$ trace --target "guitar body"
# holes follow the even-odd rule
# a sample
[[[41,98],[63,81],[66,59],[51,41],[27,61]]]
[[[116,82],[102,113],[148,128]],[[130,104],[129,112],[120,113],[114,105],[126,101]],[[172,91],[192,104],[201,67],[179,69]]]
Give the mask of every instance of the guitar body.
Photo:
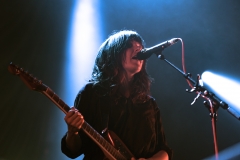
[[[113,131],[109,130],[107,130],[105,134],[104,132],[104,138],[119,152],[127,159],[130,159],[135,156],[130,152],[130,151],[125,145],[122,141]],[[106,153],[103,151],[106,157],[108,158],[108,154],[107,156]]]
[[[81,129],[85,132],[85,134],[89,136],[101,149],[108,160],[129,160],[133,157],[135,157],[133,155],[121,140],[114,132],[106,130],[105,134],[105,138],[104,138],[94,129],[85,121],[84,122]],[[9,72],[20,77],[21,80],[32,90],[37,91],[43,94],[49,98],[54,104],[66,114],[70,109],[70,108],[65,102],[60,99],[58,95],[53,92],[49,87],[42,83],[42,81],[34,77],[30,74],[17,66],[11,63],[8,67]]]

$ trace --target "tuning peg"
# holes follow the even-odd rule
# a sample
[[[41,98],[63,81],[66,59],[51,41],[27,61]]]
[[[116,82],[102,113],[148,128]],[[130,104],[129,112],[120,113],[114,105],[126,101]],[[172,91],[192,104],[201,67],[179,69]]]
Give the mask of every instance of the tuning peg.
[[[42,84],[42,81],[37,79],[35,76],[34,79],[33,79],[35,83],[40,84]]]
[[[19,66],[17,65],[11,64],[13,65],[17,68],[19,68]]]

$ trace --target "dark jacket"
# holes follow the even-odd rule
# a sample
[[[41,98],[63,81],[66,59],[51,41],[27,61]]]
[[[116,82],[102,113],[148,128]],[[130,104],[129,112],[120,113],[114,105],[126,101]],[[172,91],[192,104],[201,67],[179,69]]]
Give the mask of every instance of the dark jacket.
[[[101,133],[103,129],[107,127],[117,135],[124,143],[135,157],[136,158],[148,158],[152,156],[160,150],[165,150],[168,154],[171,160],[172,151],[167,145],[162,127],[160,115],[160,111],[154,99],[150,96],[149,100],[143,103],[133,104],[131,98],[127,98],[123,96],[119,96],[117,103],[113,99],[115,98],[110,96],[101,88],[90,83],[83,87],[80,91],[76,98],[74,107],[77,108],[84,117],[85,121],[91,125],[98,133]],[[104,155],[97,145],[84,133],[80,129],[79,134],[82,140],[82,146],[78,153],[72,153],[68,149],[65,142],[66,134],[62,139],[62,152],[71,158],[75,158],[84,153],[86,160],[90,160],[103,159]]]

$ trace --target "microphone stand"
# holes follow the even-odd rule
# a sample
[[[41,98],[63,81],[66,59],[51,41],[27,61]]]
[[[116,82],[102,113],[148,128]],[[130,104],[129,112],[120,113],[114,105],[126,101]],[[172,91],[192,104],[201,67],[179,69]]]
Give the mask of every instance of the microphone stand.
[[[223,109],[227,109],[229,113],[239,120],[240,120],[240,114],[233,109],[229,107],[227,103],[224,102],[212,93],[210,92],[201,85],[200,80],[201,80],[200,75],[197,75],[197,82],[192,79],[190,73],[185,73],[174,65],[169,61],[166,59],[164,55],[161,52],[157,54],[158,59],[163,60],[175,69],[181,73],[184,77],[186,79],[191,82],[194,86],[191,90],[187,89],[186,88],[186,92],[191,93],[196,92],[197,94],[196,98],[194,100],[191,104],[194,104],[195,102],[200,96],[208,100],[209,104],[205,101],[204,102],[205,107],[209,110],[211,119],[212,125],[213,138],[214,142],[215,156],[216,160],[218,160],[218,150],[217,133],[216,129],[217,111],[219,107],[222,107]]]

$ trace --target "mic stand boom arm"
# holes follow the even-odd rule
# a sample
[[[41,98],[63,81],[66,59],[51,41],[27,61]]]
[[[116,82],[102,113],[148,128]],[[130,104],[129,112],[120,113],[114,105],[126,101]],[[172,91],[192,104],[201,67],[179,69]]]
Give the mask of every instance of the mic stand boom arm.
[[[184,77],[185,78],[191,82],[194,86],[194,88],[189,91],[188,89],[185,91],[190,92],[201,92],[201,94],[202,96],[210,98],[210,99],[214,105],[222,107],[223,109],[227,109],[228,112],[232,115],[239,120],[240,120],[240,114],[232,108],[228,106],[228,104],[223,101],[219,98],[213,93],[210,92],[202,86],[198,84],[200,79],[198,79],[198,81],[197,82],[192,79],[190,73],[185,73],[165,58],[165,56],[161,53],[162,54],[157,54],[158,58],[159,59],[163,60],[175,69],[181,73]],[[197,76],[199,77],[199,75]]]
[[[209,105],[205,100],[204,103],[204,104],[208,109],[209,110],[212,123],[212,127],[214,143],[215,155],[216,160],[218,160],[218,145],[217,140],[216,125],[217,113],[216,113],[219,106],[226,110],[236,118],[239,120],[240,120],[240,114],[233,109],[229,107],[227,103],[224,102],[214,94],[210,92],[201,85],[202,84],[199,85],[201,78],[200,80],[200,75],[197,76],[197,82],[192,79],[190,73],[185,73],[166,59],[164,55],[162,53],[158,54],[160,53],[156,54],[158,58],[159,59],[163,60],[171,66],[182,74],[187,80],[188,81],[189,81],[195,86],[190,90],[186,89],[187,92],[191,93],[196,92],[197,94],[196,98],[194,100],[191,104],[194,104],[197,99],[201,96],[209,101]]]

